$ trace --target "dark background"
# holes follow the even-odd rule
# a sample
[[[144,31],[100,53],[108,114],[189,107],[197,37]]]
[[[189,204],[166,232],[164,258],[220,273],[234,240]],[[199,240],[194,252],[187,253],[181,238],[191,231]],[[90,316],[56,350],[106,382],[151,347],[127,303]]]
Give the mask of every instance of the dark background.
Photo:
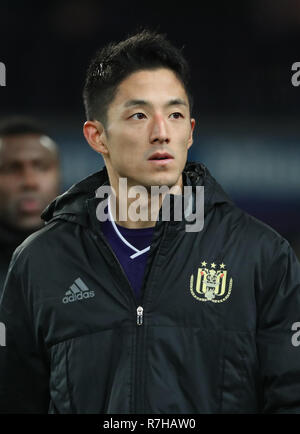
[[[63,190],[103,166],[103,160],[89,148],[82,135],[82,126],[85,119],[81,95],[87,66],[96,49],[108,42],[122,39],[145,25],[166,34],[177,47],[184,47],[184,52],[191,65],[197,127],[193,145],[189,153],[189,159],[203,162],[232,198],[244,209],[272,226],[289,240],[300,257],[300,87],[294,87],[291,82],[293,63],[300,62],[300,0],[254,0],[202,2],[176,1],[146,2],[79,0],[41,2],[2,1],[0,8],[0,61],[6,64],[7,87],[0,87],[0,117],[12,114],[30,114],[42,120],[60,147],[63,170]]]

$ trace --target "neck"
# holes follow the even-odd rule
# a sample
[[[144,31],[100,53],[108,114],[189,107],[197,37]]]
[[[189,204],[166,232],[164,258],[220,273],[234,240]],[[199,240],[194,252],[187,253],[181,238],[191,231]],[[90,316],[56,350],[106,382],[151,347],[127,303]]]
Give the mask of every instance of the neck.
[[[176,184],[169,188],[162,186],[158,188],[145,187],[137,186],[133,186],[129,189],[126,182],[119,181],[119,185],[112,185],[113,189],[116,193],[116,195],[112,192],[109,202],[109,209],[112,219],[119,225],[131,229],[139,229],[153,227],[155,226],[159,213],[161,207],[166,194],[181,194],[182,190],[182,174]]]

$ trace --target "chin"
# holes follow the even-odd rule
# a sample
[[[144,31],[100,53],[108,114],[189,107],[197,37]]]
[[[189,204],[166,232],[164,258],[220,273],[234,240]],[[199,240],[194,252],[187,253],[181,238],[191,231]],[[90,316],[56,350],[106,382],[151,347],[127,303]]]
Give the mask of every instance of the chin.
[[[19,222],[18,226],[19,230],[26,231],[24,232],[31,231],[33,232],[39,229],[43,226],[43,221],[39,218],[36,218],[32,219],[25,219]]]
[[[176,184],[178,180],[179,176],[175,176],[170,174],[160,174],[159,176],[155,176],[150,179],[152,180],[150,180],[143,185],[148,186],[150,187],[153,186],[164,186],[164,185],[170,188]]]

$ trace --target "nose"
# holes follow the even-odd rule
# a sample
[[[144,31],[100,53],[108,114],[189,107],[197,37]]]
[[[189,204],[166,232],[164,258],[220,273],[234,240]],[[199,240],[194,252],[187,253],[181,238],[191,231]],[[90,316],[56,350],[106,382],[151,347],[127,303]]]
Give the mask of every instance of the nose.
[[[162,116],[158,115],[154,117],[151,131],[150,140],[151,143],[157,143],[161,144],[165,143],[169,143],[170,139],[165,121]]]
[[[34,190],[38,188],[38,178],[36,170],[32,167],[31,166],[27,166],[23,168],[22,175],[22,182],[21,182],[23,190]]]

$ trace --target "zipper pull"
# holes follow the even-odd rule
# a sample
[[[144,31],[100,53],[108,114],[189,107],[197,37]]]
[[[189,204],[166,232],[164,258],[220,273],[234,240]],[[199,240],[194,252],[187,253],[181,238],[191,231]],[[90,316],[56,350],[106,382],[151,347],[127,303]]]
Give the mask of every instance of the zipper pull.
[[[143,321],[143,307],[139,306],[138,308],[137,306],[137,325],[142,325]]]

